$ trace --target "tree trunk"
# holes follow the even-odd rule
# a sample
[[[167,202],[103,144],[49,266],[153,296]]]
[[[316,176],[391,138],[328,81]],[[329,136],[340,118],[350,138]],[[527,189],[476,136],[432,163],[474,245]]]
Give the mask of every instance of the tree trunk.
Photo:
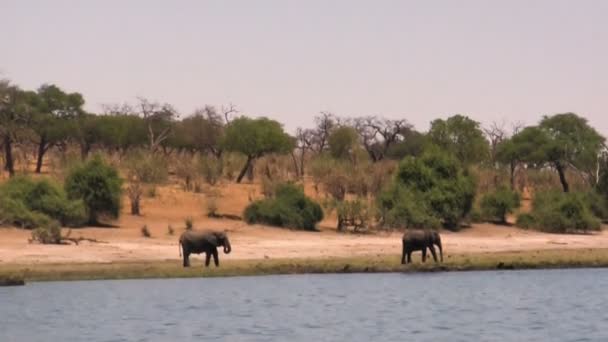
[[[40,141],[38,147],[37,160],[35,173],[41,173],[41,169],[42,169],[44,155],[48,149],[46,139],[44,136],[41,136]]]
[[[300,173],[298,163],[295,155],[292,151],[291,154],[292,160],[294,164],[295,175],[296,173],[296,178],[300,178]]]
[[[132,198],[131,201],[131,215],[139,216],[140,214],[140,199],[138,195],[136,198]]]
[[[516,163],[512,161],[510,164],[510,180],[511,190],[515,191],[515,175]]]
[[[248,156],[247,159],[245,166],[243,168],[239,174],[239,175],[237,178],[237,183],[241,183],[242,180],[245,175],[250,167],[251,164],[253,159],[251,156]]]
[[[567,182],[565,174],[565,171],[561,163],[558,161],[559,162],[555,162],[555,167],[559,175],[560,181],[564,192],[569,192],[569,185]]]
[[[87,158],[91,148],[89,143],[87,142],[83,142],[80,144],[81,150],[81,158],[83,161]]]
[[[5,161],[5,170],[9,172],[9,176],[11,177],[15,174],[13,157],[12,152],[12,141],[9,134],[7,134],[4,138]]]

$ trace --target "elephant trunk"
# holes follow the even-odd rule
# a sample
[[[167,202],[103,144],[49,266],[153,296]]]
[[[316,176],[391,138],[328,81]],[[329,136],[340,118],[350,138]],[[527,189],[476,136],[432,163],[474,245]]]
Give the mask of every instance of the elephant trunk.
[[[226,238],[224,242],[224,252],[225,254],[229,254],[231,251],[231,245],[229,240],[226,236]]]

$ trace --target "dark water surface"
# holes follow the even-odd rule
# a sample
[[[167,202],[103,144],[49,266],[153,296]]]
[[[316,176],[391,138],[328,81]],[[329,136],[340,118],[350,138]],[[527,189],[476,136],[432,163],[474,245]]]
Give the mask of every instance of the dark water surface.
[[[309,275],[191,279],[60,282],[34,283],[22,287],[0,288],[0,341],[265,341],[595,341],[608,341],[608,269],[557,270],[407,274]]]

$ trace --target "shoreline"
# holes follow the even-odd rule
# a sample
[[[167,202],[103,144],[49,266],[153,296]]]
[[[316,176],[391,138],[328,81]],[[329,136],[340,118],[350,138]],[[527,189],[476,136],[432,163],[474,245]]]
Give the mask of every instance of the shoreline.
[[[581,249],[563,249],[473,253],[461,253],[444,255],[444,263],[433,263],[432,258],[423,264],[419,253],[413,255],[414,263],[407,265],[400,265],[400,255],[361,256],[351,257],[230,260],[223,261],[217,269],[213,264],[208,268],[204,268],[200,260],[193,260],[191,268],[183,268],[180,261],[175,260],[155,261],[126,261],[106,263],[72,263],[0,264],[0,279],[22,279],[26,282],[53,281],[133,279],[192,278],[301,274],[383,273],[405,273],[506,270],[573,268],[597,268],[608,267],[608,248],[585,248]]]

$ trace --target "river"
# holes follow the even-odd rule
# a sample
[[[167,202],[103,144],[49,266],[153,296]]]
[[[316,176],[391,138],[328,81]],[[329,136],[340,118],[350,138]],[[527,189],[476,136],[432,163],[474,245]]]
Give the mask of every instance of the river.
[[[565,269],[556,270],[463,272],[416,274],[360,274],[306,275],[189,279],[55,282],[32,283],[22,287],[0,288],[0,342],[20,341],[267,341],[600,341],[608,341],[608,269]]]

